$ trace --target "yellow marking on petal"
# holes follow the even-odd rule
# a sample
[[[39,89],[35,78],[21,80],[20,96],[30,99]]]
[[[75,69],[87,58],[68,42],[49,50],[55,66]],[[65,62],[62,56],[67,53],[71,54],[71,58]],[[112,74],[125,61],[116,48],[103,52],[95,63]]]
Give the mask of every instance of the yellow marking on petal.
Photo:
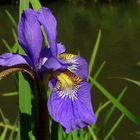
[[[57,72],[56,71],[55,76],[58,80],[57,85],[56,85],[58,89],[64,90],[70,87],[73,88],[77,87],[77,86],[81,81],[82,79],[71,72],[67,70],[68,71],[61,72]]]
[[[73,58],[75,55],[67,53],[61,53],[61,55],[60,53],[58,57],[63,60],[66,61]]]

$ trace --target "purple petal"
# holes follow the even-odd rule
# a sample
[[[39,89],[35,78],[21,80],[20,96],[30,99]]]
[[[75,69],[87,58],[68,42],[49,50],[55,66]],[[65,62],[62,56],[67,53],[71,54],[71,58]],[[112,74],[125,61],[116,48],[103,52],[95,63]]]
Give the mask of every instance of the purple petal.
[[[36,14],[32,9],[27,9],[29,10],[25,10],[22,14],[20,21],[18,25],[18,39],[19,43],[26,53],[28,55],[35,65],[36,65],[37,62],[39,57],[40,57],[40,54],[42,46],[42,35],[40,27],[40,24],[37,19]]]
[[[49,81],[48,86],[52,89],[56,86],[57,80],[54,78],[53,78]]]
[[[87,64],[86,60],[79,56],[71,54],[65,53],[63,53],[59,55],[59,58],[63,60],[64,61],[69,65],[67,69],[71,71],[73,73],[79,77],[81,77],[83,79],[87,80],[88,74],[88,62]]]
[[[59,70],[66,69],[68,66],[64,61],[59,59],[55,57],[52,57],[48,59],[44,65],[44,67],[48,69]]]
[[[57,50],[56,41],[57,31],[56,29],[57,23],[55,18],[51,12],[48,8],[42,7],[44,8],[40,8],[37,13],[37,15],[39,22],[43,25],[46,35],[47,35],[48,43],[53,55],[56,56],[57,54]]]
[[[45,65],[44,66],[49,69],[53,69],[57,70],[58,69],[63,69],[68,67],[64,66],[66,63],[64,61],[60,60],[57,58],[53,57],[51,52],[50,48],[45,47],[44,49],[43,47],[40,57],[41,57],[40,60],[40,66],[41,66]],[[58,43],[57,46],[58,50],[57,48],[58,51],[58,54],[63,53],[65,50],[64,45],[63,45],[60,43]],[[54,61],[55,63],[53,63]],[[53,65],[55,64],[55,66]]]
[[[96,117],[93,112],[90,95],[90,87],[88,83],[86,82],[80,82],[78,86],[77,92],[74,92],[75,96],[73,99],[71,95],[73,95],[71,91],[68,92],[70,95],[69,95],[62,91],[56,88],[55,87],[49,98],[48,103],[48,109],[50,114],[55,121],[60,123],[64,129],[66,133],[68,133],[73,130],[82,128],[95,122],[96,121]],[[65,97],[64,95],[65,93]]]
[[[57,55],[65,52],[65,48],[63,44],[59,43],[57,45]]]
[[[52,57],[52,54],[50,48],[45,47],[45,48],[42,49],[41,56],[39,57],[44,57],[48,58]]]
[[[48,58],[52,57],[52,54],[50,48],[44,47],[46,48],[43,48],[40,56],[39,65],[40,68],[45,64],[48,59]]]
[[[0,56],[0,66],[13,66],[19,64],[28,64],[29,62],[28,58],[25,56],[20,55],[18,54],[6,53],[1,55]]]

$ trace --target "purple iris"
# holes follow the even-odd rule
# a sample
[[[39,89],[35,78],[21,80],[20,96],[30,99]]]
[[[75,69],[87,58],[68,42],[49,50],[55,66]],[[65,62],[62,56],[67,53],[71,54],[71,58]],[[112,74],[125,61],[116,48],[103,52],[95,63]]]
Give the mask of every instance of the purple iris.
[[[20,45],[27,55],[28,56],[17,54],[7,53],[0,55],[0,65],[8,67],[14,67],[22,65],[26,65],[36,74],[38,78],[40,77],[47,71],[50,76],[49,86],[52,88],[52,92],[48,100],[48,110],[52,118],[57,122],[59,122],[67,133],[75,129],[79,129],[84,127],[95,122],[96,118],[93,112],[90,95],[90,87],[87,81],[88,73],[88,65],[86,61],[82,57],[75,55],[67,53],[65,51],[64,45],[56,42],[57,31],[56,28],[57,25],[56,20],[49,9],[42,7],[37,12],[31,9],[25,10],[22,14],[20,21],[18,25],[18,40]],[[41,27],[43,27],[47,37],[48,43],[47,47],[42,48],[43,40]]]

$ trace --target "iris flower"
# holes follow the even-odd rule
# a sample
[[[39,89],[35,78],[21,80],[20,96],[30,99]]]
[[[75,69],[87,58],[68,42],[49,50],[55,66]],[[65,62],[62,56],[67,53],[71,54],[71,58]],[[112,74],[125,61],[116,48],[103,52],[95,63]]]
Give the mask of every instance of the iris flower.
[[[0,55],[0,66],[8,67],[10,69],[3,74],[3,78],[7,73],[11,73],[15,71],[19,71],[28,72],[32,71],[36,76],[39,79],[44,73],[48,72],[49,77],[50,77],[49,81],[49,85],[52,89],[52,93],[50,95],[48,99],[48,103],[46,103],[46,107],[48,106],[49,113],[53,119],[57,122],[59,122],[64,129],[66,133],[68,133],[73,130],[82,128],[95,122],[96,118],[92,107],[90,95],[90,87],[87,81],[88,73],[88,65],[86,61],[82,57],[72,54],[65,52],[65,47],[61,43],[57,43],[57,32],[56,25],[57,27],[56,19],[48,8],[43,7],[36,11],[29,9],[23,11],[21,18],[18,25],[18,41],[20,45],[27,55],[23,55],[12,53],[7,53]],[[44,28],[48,42],[47,46],[43,47],[42,27]],[[28,69],[24,67],[28,67]]]

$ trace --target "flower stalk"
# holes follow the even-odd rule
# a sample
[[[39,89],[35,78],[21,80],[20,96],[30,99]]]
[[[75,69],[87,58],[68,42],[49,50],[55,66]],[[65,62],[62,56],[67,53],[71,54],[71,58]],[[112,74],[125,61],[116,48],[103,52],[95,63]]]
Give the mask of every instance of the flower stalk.
[[[34,96],[33,98],[32,111],[34,127],[34,133],[36,134],[34,134],[36,138],[36,140],[48,140],[50,138],[49,129],[49,120],[48,111],[46,107],[46,100],[45,96],[46,94],[46,90],[44,90],[44,87],[43,87],[41,82],[39,82],[33,81],[33,83],[32,92]]]

